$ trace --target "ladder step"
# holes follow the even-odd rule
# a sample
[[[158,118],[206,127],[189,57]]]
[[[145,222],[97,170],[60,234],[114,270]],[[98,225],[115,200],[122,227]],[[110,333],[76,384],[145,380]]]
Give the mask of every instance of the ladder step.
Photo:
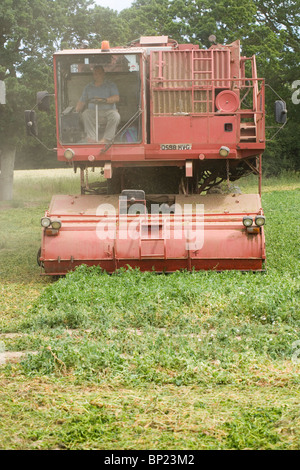
[[[240,113],[240,118],[243,119],[253,119],[254,113],[249,110],[242,110],[241,115]]]
[[[241,135],[244,136],[254,136],[256,135],[256,131],[255,130],[251,130],[251,132],[241,132]],[[243,131],[242,129],[241,131]]]
[[[249,125],[246,123],[241,123],[240,126],[241,129],[255,129],[256,127],[256,125],[255,124],[249,123],[251,125]]]

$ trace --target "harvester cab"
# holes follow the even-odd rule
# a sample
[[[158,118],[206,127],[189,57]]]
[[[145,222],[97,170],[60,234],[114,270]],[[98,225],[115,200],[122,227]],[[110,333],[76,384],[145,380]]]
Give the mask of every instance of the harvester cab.
[[[54,54],[54,69],[57,131],[57,158],[80,172],[80,194],[75,196],[53,196],[49,209],[42,220],[42,244],[39,259],[43,273],[54,275],[64,274],[81,264],[98,265],[109,272],[128,266],[161,272],[172,272],[179,269],[231,269],[263,271],[265,264],[264,216],[261,201],[261,164],[265,143],[265,81],[257,76],[255,57],[241,57],[239,40],[226,46],[214,44],[208,49],[200,49],[197,45],[179,44],[166,36],[141,38],[128,47],[112,48],[104,41],[101,48],[61,51]],[[229,193],[231,183],[251,173],[258,176],[258,194]],[[105,179],[94,184],[88,181],[89,168],[101,170]],[[284,124],[286,120],[285,104],[279,101],[276,105],[277,122]],[[227,191],[219,192],[221,182],[227,182]]]
[[[106,100],[112,88],[112,93],[119,95],[118,110],[120,117],[120,126],[110,141],[116,144],[131,142],[141,142],[142,136],[141,113],[141,68],[143,64],[141,50],[134,53],[126,53],[118,51],[96,54],[92,51],[84,50],[84,53],[71,54],[68,52],[55,56],[55,68],[57,88],[57,131],[59,141],[63,148],[67,145],[77,145],[76,157],[80,160],[86,159],[86,145],[92,142],[97,143],[102,140],[106,124],[99,117],[105,110],[114,109]],[[98,68],[103,68],[105,73],[104,84],[100,90],[100,86],[93,88],[93,71]],[[90,111],[90,119],[95,122],[95,128],[92,132],[86,131],[84,111]],[[76,106],[81,99],[85,107],[83,113],[76,112]],[[97,88],[101,91],[97,94]]]

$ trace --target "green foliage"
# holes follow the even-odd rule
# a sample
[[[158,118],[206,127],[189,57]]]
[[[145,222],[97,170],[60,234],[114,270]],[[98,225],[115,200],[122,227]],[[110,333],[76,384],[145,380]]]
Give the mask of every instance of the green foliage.
[[[18,174],[15,181],[16,207],[0,204],[0,341],[8,354],[23,352],[22,363],[9,362],[0,366],[1,402],[1,448],[6,449],[247,449],[298,449],[300,433],[299,410],[299,365],[292,360],[300,330],[298,233],[299,225],[299,180],[289,174],[277,180],[265,180],[263,202],[266,218],[267,273],[211,272],[178,272],[171,275],[158,275],[130,269],[109,275],[97,268],[82,267],[55,282],[41,277],[35,259],[40,240],[39,219],[44,207],[38,205],[40,188],[45,187],[42,196],[45,205],[52,192],[67,193],[74,191],[73,178],[69,178],[64,188],[59,180],[60,173],[53,178],[42,178],[35,175],[24,179]],[[252,190],[254,182],[244,183],[246,189]]]
[[[90,268],[84,265],[47,287],[29,313],[28,317],[19,327],[24,331],[46,331],[68,329],[80,329],[80,342],[65,334],[47,342],[47,346],[38,355],[29,357],[24,363],[24,371],[29,374],[49,374],[61,372],[62,367],[72,371],[78,378],[103,381],[109,378],[127,385],[134,383],[149,383],[183,385],[213,383],[239,383],[248,379],[246,370],[250,363],[261,358],[272,360],[289,358],[292,353],[292,343],[299,339],[300,318],[299,313],[299,259],[295,254],[297,247],[298,191],[266,193],[264,200],[268,223],[266,227],[269,269],[267,275],[235,272],[177,272],[171,275],[158,275],[152,272],[142,273],[135,269],[122,269],[109,276],[98,267]],[[281,215],[289,211],[289,226]],[[236,374],[237,361],[240,373]]]
[[[126,23],[129,27],[130,35],[129,40],[139,39],[142,36],[166,35],[175,40],[181,40],[182,38],[179,24],[177,22],[177,5],[174,5],[172,1],[166,0],[136,0],[131,8],[121,11],[119,15],[120,19]]]
[[[178,41],[198,44],[202,47],[210,47],[209,36],[214,34],[219,44],[230,43],[240,38],[243,55],[248,56],[256,55],[259,77],[264,77],[266,81],[287,104],[288,112],[288,124],[275,138],[272,142],[267,142],[264,171],[266,175],[278,175],[282,169],[299,171],[300,153],[298,136],[300,123],[300,116],[297,105],[292,102],[292,93],[291,86],[294,81],[300,79],[300,64],[299,38],[300,24],[298,11],[300,3],[296,0],[289,0],[288,2],[251,0],[241,2],[237,0],[220,0],[213,2],[206,0],[167,0],[159,3],[155,0],[136,0],[131,8],[123,11],[119,14],[129,25],[134,37],[142,35],[164,34]],[[273,115],[274,101],[279,97],[267,88],[266,95],[267,126],[275,126]],[[266,131],[269,140],[275,132],[273,128]]]
[[[292,102],[292,83],[300,78],[300,61],[298,0],[280,1],[247,0],[242,2],[235,0],[218,0],[213,3],[207,0],[136,0],[131,7],[119,12],[98,6],[91,0],[2,0],[0,7],[0,79],[6,80],[7,96],[7,105],[0,107],[0,135],[2,143],[17,145],[17,167],[46,167],[56,162],[54,155],[46,154],[40,145],[25,137],[23,113],[25,109],[31,109],[35,102],[36,91],[43,90],[53,91],[52,53],[58,49],[80,47],[82,43],[97,48],[103,39],[108,39],[112,45],[125,45],[144,35],[166,35],[179,42],[197,43],[203,48],[211,45],[208,39],[211,34],[215,35],[218,43],[229,43],[240,38],[243,54],[247,56],[256,55],[259,75],[287,102],[289,121],[285,128],[268,145],[266,152],[266,174],[276,174],[282,169],[299,171],[299,145],[297,137],[300,123],[300,115],[296,104]],[[40,139],[50,148],[55,147],[55,134],[54,111],[50,117],[39,116]],[[267,126],[274,126],[273,105],[276,96],[269,91],[266,96]],[[273,129],[266,134],[271,137]]]
[[[93,47],[99,48],[102,40],[108,40],[111,46],[119,46],[126,45],[130,37],[132,37],[132,33],[126,21],[123,21],[119,14],[115,11],[108,8],[104,8],[97,5],[94,9],[90,19],[93,23],[89,26],[93,33],[93,37],[90,41],[90,45]]]
[[[276,429],[276,423],[279,428],[282,411],[280,408],[274,408],[265,409],[257,408],[247,412],[235,413],[232,421],[225,423],[224,428],[228,431],[227,444],[229,449],[249,449],[258,450],[262,449],[266,450],[271,449],[281,440]]]
[[[7,104],[0,107],[0,130],[1,144],[15,144],[21,149],[25,132],[24,117],[24,110],[32,108],[35,103],[35,97],[36,91],[43,89],[53,90],[51,73],[52,55],[55,49],[55,44],[66,22],[61,20],[68,10],[75,7],[75,3],[71,0],[65,1],[58,0],[49,2],[45,0],[6,0],[1,2],[0,11],[0,60],[1,68],[0,79],[5,80],[7,91]],[[82,2],[74,10],[78,11],[82,5],[90,2]],[[83,6],[87,12],[87,5]],[[52,118],[52,127],[54,122]]]

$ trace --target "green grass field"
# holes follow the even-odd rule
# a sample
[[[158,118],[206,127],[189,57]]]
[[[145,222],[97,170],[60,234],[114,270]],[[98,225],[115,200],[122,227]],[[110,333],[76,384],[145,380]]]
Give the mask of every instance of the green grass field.
[[[300,395],[299,220],[300,184],[298,175],[284,175],[280,178],[265,181],[263,188],[263,205],[266,217],[267,274],[231,272],[178,272],[171,275],[159,275],[131,270],[108,275],[97,268],[82,267],[55,282],[41,275],[35,259],[41,236],[40,219],[54,193],[78,193],[79,177],[68,170],[15,172],[14,201],[0,203],[0,357],[0,449],[7,449],[236,449],[300,449]],[[239,182],[244,193],[256,190],[256,180],[251,179]]]

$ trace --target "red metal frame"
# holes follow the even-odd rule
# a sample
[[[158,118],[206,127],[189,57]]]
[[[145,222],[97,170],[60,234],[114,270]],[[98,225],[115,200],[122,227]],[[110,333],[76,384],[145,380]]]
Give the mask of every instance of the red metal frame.
[[[54,67],[55,89],[56,119],[57,154],[58,161],[66,161],[64,154],[65,150],[70,147],[75,150],[75,155],[72,161],[75,162],[83,162],[89,164],[88,156],[95,155],[95,164],[100,161],[100,166],[103,166],[101,162],[109,160],[114,160],[117,156],[117,159],[122,161],[131,160],[141,160],[145,152],[145,143],[147,138],[146,133],[146,117],[145,112],[141,114],[143,132],[142,133],[142,141],[132,145],[124,144],[115,144],[113,149],[107,150],[104,154],[100,152],[104,149],[104,145],[86,144],[65,144],[61,143],[59,133],[58,96],[57,73],[56,61],[59,57],[67,55],[70,53],[73,55],[78,54],[83,54],[83,50],[75,50],[71,51],[64,51],[54,54]],[[140,59],[141,83],[141,105],[142,109],[145,109],[145,63],[143,59],[145,51],[140,49],[136,50],[131,49],[127,50],[117,50],[111,49],[112,54],[122,54],[129,53],[138,55]],[[103,54],[102,50],[84,50],[84,54]]]
[[[57,156],[59,161],[65,161],[64,152],[69,146],[76,152],[72,160],[76,164],[83,163],[90,166],[103,166],[106,161],[112,161],[114,166],[125,166],[131,162],[139,162],[141,166],[146,162],[153,160],[153,164],[157,166],[157,160],[164,161],[177,161],[179,166],[187,160],[198,159],[200,154],[204,155],[206,159],[222,159],[219,154],[219,145],[228,145],[231,151],[227,158],[246,158],[262,153],[265,147],[264,118],[264,79],[257,78],[255,57],[247,58],[240,58],[235,51],[240,47],[238,42],[232,49],[231,54],[236,56],[232,73],[236,72],[236,67],[237,60],[243,73],[245,61],[251,61],[252,77],[233,78],[228,68],[228,64],[221,67],[222,77],[214,77],[214,64],[217,54],[229,53],[230,48],[210,49],[206,51],[182,46],[177,50],[168,50],[165,54],[179,55],[176,63],[180,64],[180,54],[191,55],[192,67],[195,60],[208,60],[207,58],[195,57],[196,54],[204,53],[209,54],[212,65],[211,71],[196,70],[192,69],[192,78],[163,78],[163,70],[166,65],[163,59],[164,47],[159,51],[154,51],[159,57],[159,64],[153,64],[153,53],[151,53],[149,61],[150,71],[157,65],[158,77],[150,76],[150,104],[145,103],[146,85],[145,69],[147,58],[142,49],[111,49],[112,54],[137,53],[140,58],[141,84],[142,121],[143,137],[142,142],[129,144],[114,144],[108,151],[102,152],[103,146],[92,144],[76,144],[64,145],[60,143],[58,123],[59,122],[57,96],[58,92],[56,79],[55,84],[57,131]],[[253,109],[247,110],[239,109],[235,112],[230,114],[216,110],[209,110],[208,104],[206,112],[194,112],[195,102],[201,102],[194,99],[196,90],[210,89],[212,104],[214,103],[216,89],[222,87],[222,89],[235,90],[238,97],[241,85],[253,89]],[[158,90],[175,92],[182,89],[191,90],[193,111],[187,116],[175,116],[169,113],[156,114],[153,109],[153,93]],[[240,134],[241,118],[246,115],[253,118],[257,132],[255,141],[242,142]],[[174,143],[192,143],[192,150],[179,151],[161,150],[161,144],[171,144]],[[54,73],[56,77],[56,58],[66,54],[101,53],[101,50],[93,50],[77,51],[73,50],[55,54],[54,65]],[[146,105],[150,106],[150,137],[146,135]],[[234,129],[232,133],[223,131],[225,123],[232,123]],[[167,84],[181,83],[183,86],[167,88]],[[212,78],[199,78],[199,74],[206,74],[211,73]],[[92,165],[87,158],[91,155],[95,157]],[[186,82],[191,83],[191,87],[183,87]],[[246,81],[251,81],[252,85],[245,85]],[[208,90],[206,94],[208,101],[209,95]],[[159,82],[159,86],[152,85]]]
[[[215,160],[224,166],[224,161],[257,158],[259,163],[256,168],[247,160],[250,168],[259,175],[259,195],[235,198],[235,208],[227,201],[220,199],[214,210],[206,210],[200,222],[193,213],[188,221],[178,214],[159,217],[149,214],[128,217],[129,223],[136,223],[136,240],[124,236],[121,229],[125,217],[116,210],[113,215],[98,215],[96,207],[106,201],[102,196],[78,196],[72,203],[69,196],[53,197],[47,216],[61,219],[62,225],[60,230],[49,235],[43,230],[40,260],[45,274],[56,275],[64,274],[81,264],[98,265],[109,272],[128,265],[145,270],[154,269],[159,272],[172,272],[179,269],[196,270],[208,269],[221,270],[233,269],[263,271],[266,257],[264,231],[262,226],[257,233],[249,234],[243,224],[243,216],[262,214],[261,199],[261,155],[265,147],[264,118],[264,80],[257,77],[255,57],[240,57],[240,46],[238,41],[228,46],[214,46],[206,51],[201,51],[198,46],[186,45],[177,45],[163,37],[154,41],[152,51],[145,37],[138,48],[113,48],[111,54],[137,54],[140,58],[142,122],[142,142],[127,144],[114,143],[108,150],[99,144],[61,144],[59,138],[59,114],[56,57],[80,54],[102,54],[101,50],[79,50],[65,51],[55,54],[54,64],[57,130],[57,160],[65,161],[64,150],[71,147],[75,153],[71,163],[74,167],[84,168],[109,165],[109,177],[114,167],[148,166],[181,166],[186,168],[186,177],[192,177],[193,161]],[[237,95],[240,105],[233,113],[215,109],[216,94],[226,90],[229,101]],[[180,240],[175,235],[178,226],[187,227],[199,234],[203,230],[203,246],[192,249],[188,243],[188,234],[183,230]],[[243,109],[241,101],[241,88],[252,90],[252,109]],[[97,231],[98,224],[110,224],[114,234],[102,240]],[[245,61],[251,62],[252,78],[245,77]],[[228,157],[219,156],[220,146],[226,146],[230,149]],[[148,239],[153,226],[157,228],[156,237]],[[150,77],[146,77],[146,65],[150,69]],[[193,201],[193,196],[186,196],[186,202]],[[213,196],[205,195],[208,204]],[[182,108],[192,105],[188,113]],[[169,228],[169,238],[164,231],[165,227]],[[201,195],[196,201],[202,202]],[[227,210],[227,202],[231,208]]]
[[[54,196],[49,212],[45,216],[60,218],[63,225],[56,236],[49,236],[44,229],[42,239],[41,261],[46,274],[64,274],[80,264],[97,265],[110,272],[119,267],[131,266],[145,270],[152,269],[169,272],[178,269],[209,269],[222,270],[227,269],[264,270],[265,255],[265,243],[263,226],[256,234],[249,234],[242,221],[245,214],[255,216],[262,213],[260,196],[250,194],[249,199],[238,195],[233,201],[229,198],[217,205],[222,212],[211,209],[205,211],[202,216],[197,216],[194,211],[188,214],[166,214],[121,215],[116,207],[111,206],[113,214],[98,215],[97,205],[106,200],[99,196],[77,196],[75,201],[71,196]],[[207,196],[193,196],[194,199],[186,199],[187,203],[203,202]],[[191,233],[200,236],[198,245],[188,243]],[[238,204],[242,204],[238,211],[231,208]],[[99,229],[103,235],[99,237]]]

